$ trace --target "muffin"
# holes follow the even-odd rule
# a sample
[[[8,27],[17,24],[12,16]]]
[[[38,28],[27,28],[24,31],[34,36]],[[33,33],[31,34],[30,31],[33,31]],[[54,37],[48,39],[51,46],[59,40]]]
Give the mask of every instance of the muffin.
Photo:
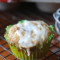
[[[16,58],[23,60],[37,60],[43,57],[48,51],[51,41],[53,37],[54,30],[52,25],[49,25],[42,21],[34,21],[22,20],[20,21],[16,24],[7,26],[6,29],[6,33],[4,35],[5,38],[10,47],[12,52],[15,57],[16,55]]]

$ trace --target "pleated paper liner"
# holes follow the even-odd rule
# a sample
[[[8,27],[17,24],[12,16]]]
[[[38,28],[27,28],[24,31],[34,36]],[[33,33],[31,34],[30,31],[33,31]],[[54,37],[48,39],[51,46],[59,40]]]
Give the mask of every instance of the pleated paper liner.
[[[23,49],[19,51],[17,47],[13,45],[9,44],[9,45],[14,56],[19,59],[24,60],[37,60],[41,58],[47,53],[51,42],[47,43],[44,43],[42,48],[40,48],[40,46],[34,48],[34,50],[32,47],[32,50],[30,54],[30,55],[29,57],[26,53],[25,55],[25,51]]]

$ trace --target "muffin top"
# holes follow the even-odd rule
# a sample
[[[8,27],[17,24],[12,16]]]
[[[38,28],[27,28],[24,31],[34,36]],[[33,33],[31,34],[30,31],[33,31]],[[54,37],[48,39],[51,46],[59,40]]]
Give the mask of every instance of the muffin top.
[[[20,48],[29,48],[39,45],[37,44],[41,44],[45,42],[51,34],[51,30],[49,28],[48,24],[44,23],[46,22],[40,21],[30,21],[24,20],[22,23],[20,22],[16,24],[11,26],[9,29],[7,34],[8,38],[8,42],[13,44],[14,42],[16,46]]]

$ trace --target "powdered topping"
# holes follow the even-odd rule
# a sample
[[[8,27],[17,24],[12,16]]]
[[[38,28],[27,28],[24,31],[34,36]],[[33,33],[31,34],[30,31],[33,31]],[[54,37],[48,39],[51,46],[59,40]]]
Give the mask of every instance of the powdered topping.
[[[17,32],[17,33],[21,37],[18,42],[20,46],[25,48],[29,48],[37,45],[38,42],[43,42],[46,38],[48,38],[47,34],[48,34],[48,30],[47,29],[49,28],[47,28],[48,26],[47,25],[45,26],[45,25],[42,25],[42,24],[46,24],[44,22],[41,21],[40,23],[39,21],[24,21],[24,23],[21,23],[21,24],[19,23],[17,24],[17,27],[21,28],[19,30],[20,32],[19,33]],[[24,35],[22,34],[23,31]],[[41,23],[43,23],[41,24]],[[46,30],[47,30],[47,31]],[[34,43],[33,43],[34,42]]]

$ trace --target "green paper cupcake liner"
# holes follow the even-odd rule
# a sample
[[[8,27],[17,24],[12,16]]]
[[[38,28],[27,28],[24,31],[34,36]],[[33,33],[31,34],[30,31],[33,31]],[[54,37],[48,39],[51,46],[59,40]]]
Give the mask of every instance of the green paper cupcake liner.
[[[42,45],[37,46],[34,48],[33,49],[30,54],[30,55],[29,57],[26,53],[25,55],[25,52],[22,48],[19,52],[18,48],[13,44],[12,46],[10,43],[8,43],[14,56],[19,59],[24,60],[37,60],[43,57],[43,55],[44,57],[47,52],[48,52],[50,44],[51,44],[51,41],[53,37],[54,30],[52,25],[49,26],[49,27],[52,32],[52,33],[46,41],[47,42],[43,43],[42,49],[40,46]],[[7,42],[8,42],[8,38],[6,33],[4,36]],[[6,28],[6,32],[8,29],[9,28]],[[10,27],[10,26],[9,25],[9,27]]]
[[[50,41],[47,45],[47,43],[43,44],[43,47],[41,48],[37,48],[39,47],[34,48],[30,54],[30,56],[29,56],[26,54],[25,54],[24,50],[20,50],[20,52],[17,47],[8,43],[14,56],[18,58],[18,59],[25,60],[37,60],[43,57],[47,52],[49,48],[51,42]]]

